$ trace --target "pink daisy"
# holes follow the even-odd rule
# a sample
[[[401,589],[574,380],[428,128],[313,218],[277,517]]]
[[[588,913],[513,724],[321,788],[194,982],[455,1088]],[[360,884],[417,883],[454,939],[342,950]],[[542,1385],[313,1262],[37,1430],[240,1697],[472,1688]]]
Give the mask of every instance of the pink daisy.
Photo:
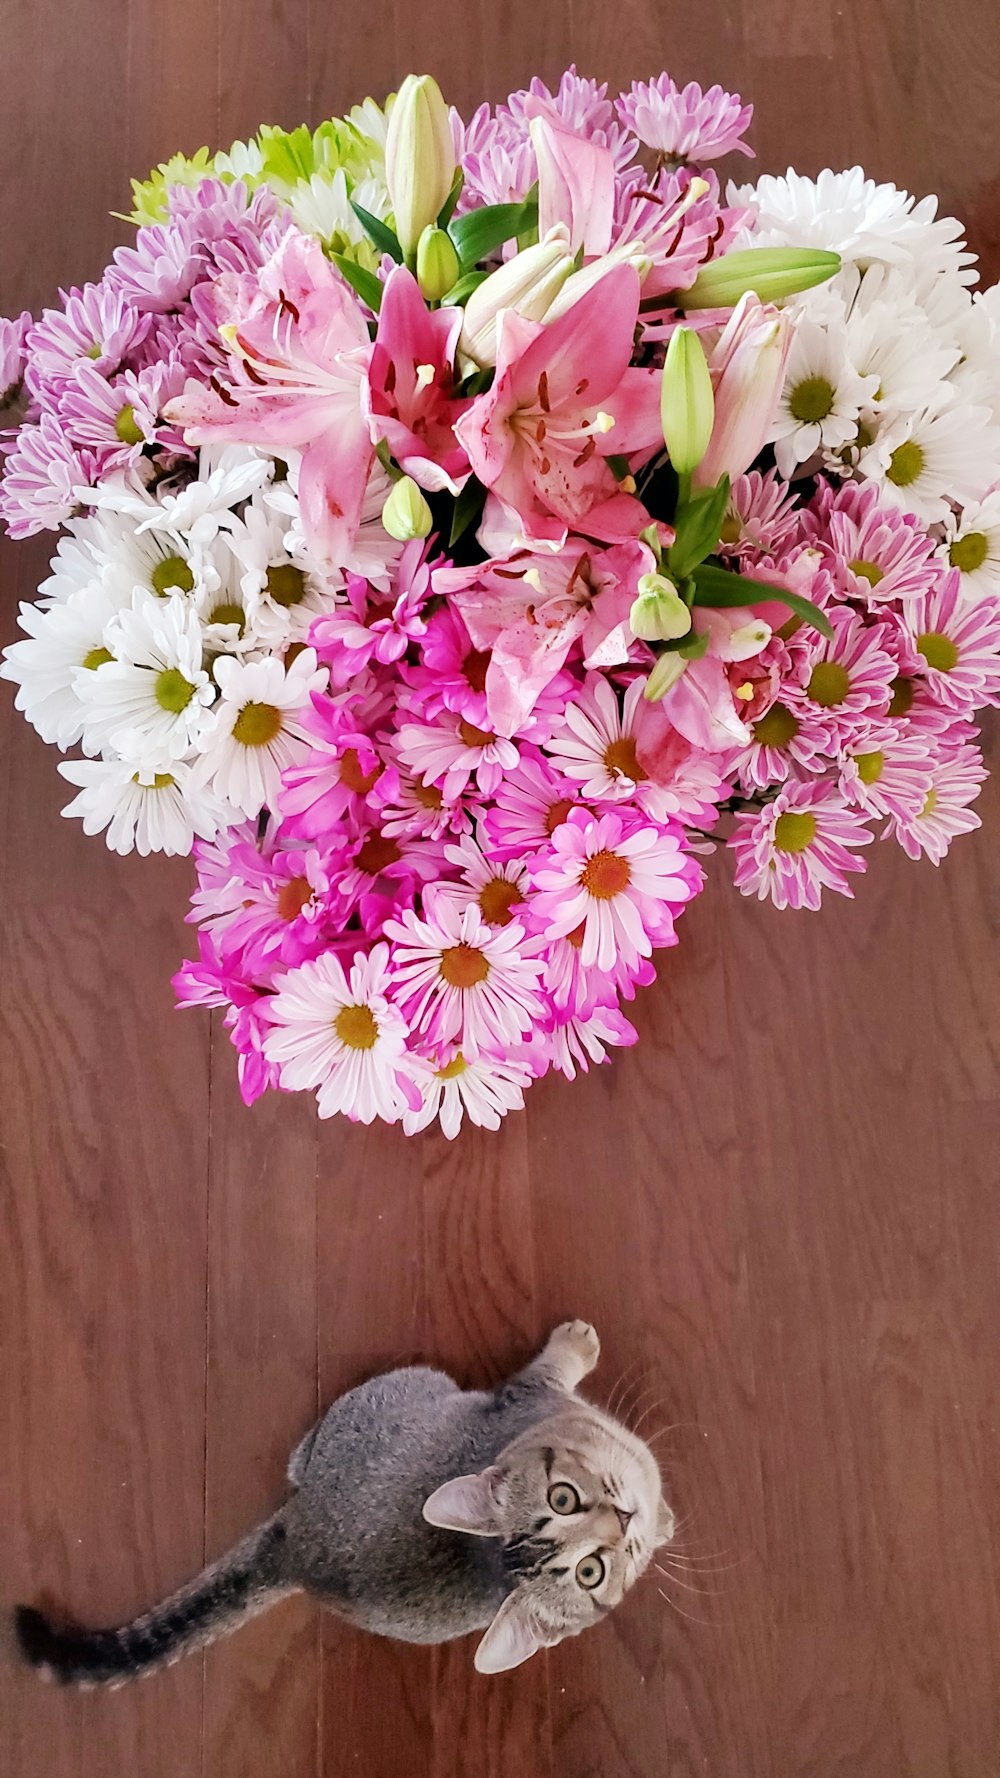
[[[460,834],[470,830],[472,823],[467,806],[460,799],[446,804],[440,787],[404,772],[390,764],[370,793],[370,807],[377,813],[382,832],[388,836],[418,837],[435,840],[449,833]]]
[[[840,787],[848,803],[869,815],[887,815],[904,821],[918,814],[924,805],[932,783],[930,746],[927,737],[902,725],[887,722],[872,724],[845,748],[840,760]]]
[[[592,672],[574,701],[564,707],[564,728],[547,743],[547,750],[567,778],[579,784],[582,796],[589,801],[627,803],[658,823],[680,815],[692,820],[707,816],[722,785],[715,766],[674,732],[666,712],[644,700],[645,678],[639,676],[628,685],[621,700],[605,676]]]
[[[315,839],[345,824],[354,832],[363,818],[368,798],[384,768],[382,758],[369,736],[353,727],[350,710],[340,710],[326,698],[316,698],[304,726],[321,741],[304,759],[290,766],[282,775],[279,805],[290,838]]]
[[[244,824],[212,845],[196,849],[200,887],[192,894],[191,911],[185,918],[211,933],[225,962],[238,965],[247,976],[264,979],[277,967],[296,964],[317,953],[325,943],[323,922],[343,864],[343,850],[286,851],[258,845],[252,824]]]
[[[199,936],[199,961],[185,963],[172,980],[180,1009],[190,1006],[225,1008],[224,1022],[238,1056],[237,1071],[241,1097],[249,1107],[267,1090],[279,1086],[278,1068],[264,1054],[264,1037],[270,1028],[265,1017],[269,997],[243,981],[238,973],[222,961],[209,935],[203,932]]]
[[[24,425],[19,430],[15,447],[6,458],[0,490],[0,516],[12,538],[21,540],[45,529],[57,529],[79,509],[78,494],[92,483],[95,475],[92,456],[74,449],[57,418],[47,413],[42,415],[38,425]]]
[[[936,590],[906,605],[902,618],[914,649],[913,665],[923,673],[934,700],[944,709],[957,714],[1000,701],[1000,601],[990,595],[976,602],[966,602],[961,592],[961,574],[956,569],[947,574]]]
[[[438,1121],[445,1137],[451,1141],[457,1136],[465,1117],[473,1125],[492,1130],[498,1129],[504,1116],[510,1111],[523,1109],[523,1093],[534,1077],[533,1069],[520,1054],[502,1059],[466,1060],[460,1050],[444,1065],[415,1055],[410,1058],[414,1079],[421,1096],[419,1110],[408,1110],[403,1117],[404,1133],[411,1135]]]
[[[970,808],[988,774],[979,748],[968,742],[949,748],[930,758],[931,784],[920,810],[914,815],[893,820],[884,837],[894,837],[910,858],[916,860],[923,853],[937,865],[946,854],[954,837],[980,827],[981,819]]]
[[[359,951],[348,976],[336,957],[328,952],[279,977],[266,1013],[272,1027],[264,1039],[265,1055],[279,1068],[281,1086],[291,1091],[315,1088],[320,1118],[342,1112],[352,1120],[369,1124],[377,1118],[392,1124],[419,1098],[409,1077],[406,1020],[389,996],[388,946],[378,943],[367,957]]]
[[[732,486],[724,520],[719,548],[721,553],[739,560],[754,561],[762,556],[772,560],[784,554],[798,538],[801,520],[794,493],[771,469],[763,473],[751,471],[736,478]]]
[[[531,750],[524,750],[516,768],[504,776],[482,821],[492,848],[497,855],[519,857],[547,846],[554,829],[563,822],[579,801],[578,788],[558,773],[544,756]]]
[[[143,312],[166,313],[179,307],[190,293],[192,286],[205,269],[205,251],[198,241],[196,228],[190,219],[179,219],[166,224],[155,224],[139,229],[133,245],[118,247],[104,279],[108,286],[119,290]]]
[[[565,1075],[568,1080],[574,1080],[578,1072],[587,1073],[591,1064],[601,1064],[608,1060],[608,1047],[630,1046],[638,1041],[638,1033],[617,1006],[600,1005],[585,1018],[569,1018],[533,1040],[531,1048],[539,1048],[543,1052],[549,1065]]]
[[[461,873],[460,880],[441,882],[437,891],[438,900],[451,904],[461,910],[470,904],[476,906],[483,921],[490,927],[505,927],[516,917],[523,925],[524,908],[529,891],[524,862],[516,857],[505,862],[484,853],[471,836],[463,836],[458,843],[444,846],[445,856],[449,864]]]
[[[80,365],[63,386],[59,398],[59,416],[74,444],[92,451],[102,474],[129,467],[141,454],[145,446],[159,441],[159,413],[167,400],[180,393],[187,376],[181,364],[155,366],[135,374],[130,371],[110,382],[88,363]],[[170,441],[175,444],[182,442],[179,432]]]
[[[680,90],[665,72],[650,82],[633,82],[628,94],[622,94],[617,102],[618,115],[645,145],[672,159],[706,161],[734,151],[753,157],[753,151],[741,138],[752,120],[753,108],[715,84],[705,92],[693,81]]]
[[[518,749],[514,742],[482,728],[455,712],[442,711],[434,722],[404,722],[398,732],[396,746],[399,759],[413,774],[425,782],[440,785],[446,803],[456,800],[473,779],[484,797],[492,796],[506,773],[518,764]]]
[[[473,903],[460,910],[429,891],[424,896],[424,917],[410,911],[385,923],[385,935],[395,942],[392,957],[393,991],[412,1030],[440,1053],[456,1045],[468,1060],[478,1060],[483,1054],[507,1056],[543,1017],[543,1004],[537,984],[543,965],[526,951],[523,927],[515,920],[499,931],[486,925]]]
[[[389,911],[385,900],[411,902],[416,885],[435,881],[446,869],[444,849],[439,842],[386,834],[378,823],[372,823],[349,845],[337,886],[338,892],[346,909],[361,903],[366,927]],[[375,897],[367,906],[367,897]]]
[[[619,994],[630,1000],[634,999],[637,987],[650,985],[655,979],[655,969],[647,958],[641,957],[627,961],[620,954],[610,970],[583,964],[581,955],[585,926],[582,922],[579,927],[564,937],[544,937],[538,952],[544,962],[543,986],[558,1020],[586,1017],[598,1005],[611,1004]],[[525,919],[529,931],[535,930],[529,909]],[[674,935],[667,943],[677,942]]]
[[[941,576],[934,541],[918,521],[893,508],[880,507],[878,486],[847,483],[836,489],[824,482],[803,517],[806,531],[822,549],[842,593],[871,607],[914,598],[931,591]]]
[[[486,675],[490,660],[490,651],[476,648],[463,622],[454,609],[446,606],[429,619],[420,648],[420,667],[411,669],[401,668],[405,680],[420,691],[422,715],[432,718],[441,708],[458,713],[480,728],[490,727],[486,695]]]
[[[727,776],[734,775],[742,789],[749,794],[783,783],[791,775],[808,773],[818,768],[818,763],[829,750],[828,733],[815,708],[794,696],[796,688],[791,684],[786,694],[779,678],[777,693],[750,722],[752,740],[748,745],[722,756],[719,767]],[[758,662],[749,663],[752,669]]]
[[[756,894],[759,900],[772,899],[779,909],[787,907],[818,909],[824,887],[852,898],[846,873],[864,870],[864,861],[854,856],[852,849],[868,844],[874,838],[859,813],[849,808],[836,784],[817,779],[786,785],[764,809],[738,814],[736,830],[728,843],[736,855],[735,883],[745,895]]]
[[[422,640],[427,628],[422,612],[431,588],[430,573],[425,560],[427,546],[418,538],[404,547],[395,575],[394,597],[389,601],[373,597],[368,582],[356,574],[347,575],[347,604],[315,620],[308,636],[319,657],[330,666],[333,685],[348,686],[362,669],[370,664],[393,665],[403,657],[412,642]]]
[[[833,640],[821,639],[818,647],[807,656],[801,689],[790,687],[789,705],[796,713],[805,709],[826,730],[829,751],[834,751],[841,736],[853,732],[858,717],[886,713],[897,665],[883,644],[883,626],[865,621],[861,616],[844,608],[832,608],[827,614],[834,631]]]
[[[0,316],[0,410],[14,400],[20,389],[26,366],[27,354],[26,340],[34,319],[29,311],[23,311],[19,317],[11,318]]]
[[[549,850],[528,868],[537,892],[532,904],[533,921],[544,937],[566,936],[582,925],[581,962],[610,972],[620,956],[628,966],[651,954],[654,945],[671,941],[674,916],[701,886],[701,870],[683,848],[678,831],[650,825],[626,826],[616,814],[593,819],[586,811],[576,810],[553,833]]]

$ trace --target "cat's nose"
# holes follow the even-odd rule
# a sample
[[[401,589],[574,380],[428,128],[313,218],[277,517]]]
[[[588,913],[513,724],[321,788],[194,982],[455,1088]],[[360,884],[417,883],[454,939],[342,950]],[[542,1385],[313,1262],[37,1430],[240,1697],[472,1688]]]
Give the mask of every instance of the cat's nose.
[[[627,1533],[628,1527],[634,1514],[634,1511],[629,1511],[616,1506],[614,1510],[622,1531],[623,1536]]]

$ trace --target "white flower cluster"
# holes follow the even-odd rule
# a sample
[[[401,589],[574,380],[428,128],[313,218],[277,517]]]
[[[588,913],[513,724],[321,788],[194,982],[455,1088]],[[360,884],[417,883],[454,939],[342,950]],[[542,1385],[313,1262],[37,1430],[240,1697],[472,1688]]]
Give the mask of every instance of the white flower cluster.
[[[62,763],[60,771],[80,792],[63,813],[80,817],[88,834],[104,830],[113,851],[188,853],[195,837],[207,838],[266,807],[277,790],[281,771],[306,749],[302,720],[328,677],[305,641],[314,618],[333,609],[344,586],[344,571],[320,570],[310,557],[299,524],[296,457],[285,464],[241,446],[201,452],[197,478],[147,488],[134,472],[109,478],[85,495],[93,510],[69,522],[36,600],[21,605],[20,623],[27,636],[6,649],[0,673],[18,686],[15,702],[43,739],[64,751],[79,746],[86,758]],[[384,585],[400,549],[379,522],[389,482],[377,466],[352,560],[343,566]]]
[[[814,181],[790,171],[783,177],[763,176],[755,186],[730,187],[729,201],[750,206],[755,214],[740,245],[809,246],[838,251],[843,269],[832,281],[789,301],[799,320],[771,436],[779,472],[787,478],[820,468],[878,483],[882,500],[941,528],[942,554],[963,572],[963,587],[971,597],[1000,591],[1000,286],[973,293],[976,257],[967,250],[958,221],[936,217],[937,199],[916,200],[890,184],[877,185],[857,167],[839,174],[826,170]]]

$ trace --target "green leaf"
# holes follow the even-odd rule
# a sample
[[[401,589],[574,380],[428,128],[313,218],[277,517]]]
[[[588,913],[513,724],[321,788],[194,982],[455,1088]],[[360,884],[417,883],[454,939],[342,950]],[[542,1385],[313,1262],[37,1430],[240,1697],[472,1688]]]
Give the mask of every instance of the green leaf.
[[[694,575],[696,588],[694,604],[714,608],[734,608],[775,601],[785,604],[803,621],[831,640],[834,632],[827,615],[809,600],[781,586],[760,582],[707,563],[696,568]]]
[[[437,218],[437,226],[445,230],[453,215],[464,185],[464,171],[460,166],[457,171],[449,194]]]
[[[685,660],[694,661],[703,658],[707,651],[711,638],[709,630],[701,632],[696,632],[687,640],[681,642],[678,651]]]
[[[729,496],[730,485],[728,476],[724,476],[716,486],[699,493],[685,506],[680,509],[675,519],[676,536],[667,553],[668,568],[675,577],[685,578],[711,554],[717,544]]]
[[[383,294],[384,286],[375,274],[340,253],[335,253],[330,256],[343,276],[362,300],[375,314],[379,313]]]
[[[404,258],[403,251],[395,234],[385,223],[352,200],[350,206],[372,240],[381,251],[389,254],[398,263],[402,263]]]
[[[464,267],[472,267],[509,239],[537,225],[537,200],[529,198],[520,203],[487,206],[463,215],[450,223],[449,231]]]
[[[449,548],[453,548],[461,537],[478,519],[482,511],[487,489],[473,477],[470,477],[456,498],[453,513],[449,541]]]
[[[442,306],[456,306],[463,305],[476,288],[490,275],[484,270],[473,270],[465,273],[441,299]]]

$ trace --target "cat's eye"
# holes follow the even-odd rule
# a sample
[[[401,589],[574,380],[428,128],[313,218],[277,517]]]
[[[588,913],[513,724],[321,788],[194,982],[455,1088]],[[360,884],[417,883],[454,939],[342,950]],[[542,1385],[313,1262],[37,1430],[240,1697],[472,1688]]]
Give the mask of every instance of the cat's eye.
[[[587,1590],[592,1590],[601,1584],[605,1577],[606,1570],[604,1560],[598,1554],[592,1554],[585,1557],[577,1564],[575,1573],[578,1583]]]
[[[581,1500],[577,1490],[569,1483],[556,1483],[549,1488],[547,1497],[548,1503],[553,1512],[563,1516],[578,1513],[581,1509]]]

